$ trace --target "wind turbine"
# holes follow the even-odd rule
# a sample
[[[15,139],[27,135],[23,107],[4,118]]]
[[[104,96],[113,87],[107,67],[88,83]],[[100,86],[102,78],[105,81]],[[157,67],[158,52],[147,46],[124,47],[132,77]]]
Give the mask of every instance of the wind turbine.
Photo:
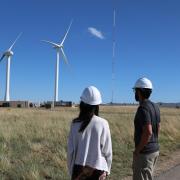
[[[13,53],[12,49],[17,41],[20,37],[22,33],[20,33],[15,40],[8,50],[5,51],[0,59],[0,63],[4,58],[7,58],[7,62],[6,77],[6,84],[5,99],[3,100],[7,101],[10,101],[10,71],[11,57],[12,57],[14,53]]]
[[[51,41],[43,40],[41,41],[48,43],[52,45],[54,49],[56,49],[57,54],[56,65],[55,81],[55,89],[54,102],[57,102],[58,100],[58,89],[59,85],[58,87],[59,79],[59,61],[60,53],[61,51],[64,60],[67,65],[68,63],[68,61],[63,49],[64,42],[67,37],[68,34],[72,24],[72,21],[71,21],[69,26],[61,42],[62,43],[55,43]]]

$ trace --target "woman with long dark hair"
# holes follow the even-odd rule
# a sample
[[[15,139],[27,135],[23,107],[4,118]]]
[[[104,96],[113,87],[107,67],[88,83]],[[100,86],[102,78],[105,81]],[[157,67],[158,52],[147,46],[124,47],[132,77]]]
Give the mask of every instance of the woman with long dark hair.
[[[78,117],[72,121],[68,141],[68,151],[67,155],[68,159],[68,169],[71,176],[71,180],[101,180],[106,179],[106,176],[110,174],[111,165],[112,161],[112,148],[110,131],[108,122],[104,119],[99,116],[99,105],[102,101],[100,92],[97,88],[93,86],[88,86],[90,87],[85,88],[81,96],[80,108],[80,112]]]

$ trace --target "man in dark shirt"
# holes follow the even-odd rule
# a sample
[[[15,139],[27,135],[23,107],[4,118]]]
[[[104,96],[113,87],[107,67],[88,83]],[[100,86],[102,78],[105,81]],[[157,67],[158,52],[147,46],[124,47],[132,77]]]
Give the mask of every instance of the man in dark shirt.
[[[150,80],[146,78],[141,78],[136,81],[134,88],[133,87],[135,94],[135,99],[139,102],[139,106],[136,113],[134,120],[134,129],[135,127],[134,135],[135,149],[133,153],[133,180],[152,180],[153,178],[153,174],[156,162],[159,155],[159,150],[158,137],[160,126],[160,112],[158,106],[154,103],[149,100],[152,90],[153,89],[152,84]]]

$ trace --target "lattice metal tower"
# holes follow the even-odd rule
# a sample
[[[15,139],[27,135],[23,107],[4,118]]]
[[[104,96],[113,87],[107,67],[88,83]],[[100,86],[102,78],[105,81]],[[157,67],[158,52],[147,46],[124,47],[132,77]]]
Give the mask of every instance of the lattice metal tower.
[[[112,37],[112,93],[111,102],[113,105],[114,101],[114,95],[115,91],[114,93],[115,85],[115,54],[116,40],[115,36],[116,22],[116,12],[114,8],[113,13],[113,22]]]

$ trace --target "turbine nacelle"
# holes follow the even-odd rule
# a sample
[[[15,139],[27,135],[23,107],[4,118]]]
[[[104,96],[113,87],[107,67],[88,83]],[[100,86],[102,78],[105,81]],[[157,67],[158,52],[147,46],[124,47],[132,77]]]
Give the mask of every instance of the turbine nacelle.
[[[63,48],[63,45],[55,45],[57,46],[53,46],[53,49],[60,50],[58,49]]]
[[[14,53],[10,50],[7,51],[3,54],[7,57],[13,56]]]
[[[21,35],[23,33],[20,33],[15,40],[8,50],[5,52],[3,54],[0,59],[0,63],[6,56],[7,58],[13,56],[14,52],[13,54],[12,49],[17,41]]]

